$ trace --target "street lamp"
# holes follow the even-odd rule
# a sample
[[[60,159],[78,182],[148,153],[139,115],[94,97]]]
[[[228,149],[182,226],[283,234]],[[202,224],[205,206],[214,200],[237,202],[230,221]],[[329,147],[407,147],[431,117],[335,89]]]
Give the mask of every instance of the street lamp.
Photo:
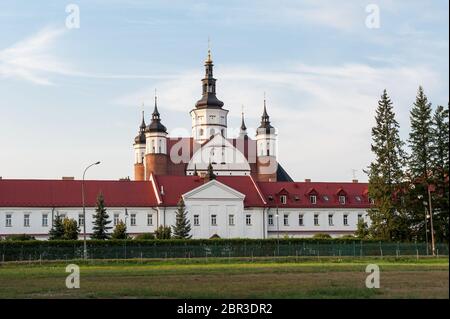
[[[434,230],[433,221],[432,202],[430,186],[432,185],[428,184],[427,183],[428,201],[429,211],[430,219],[431,235],[432,249],[432,253],[434,257],[436,254],[435,243]]]
[[[279,257],[279,218],[278,205],[276,206],[276,210],[277,226],[277,253]]]
[[[84,239],[83,247],[83,251],[84,259],[87,259],[87,251],[86,232],[86,219],[85,202],[85,198],[84,183],[86,171],[92,166],[100,164],[100,161],[98,161],[86,167],[83,173],[82,184],[82,196],[83,216],[83,241]]]

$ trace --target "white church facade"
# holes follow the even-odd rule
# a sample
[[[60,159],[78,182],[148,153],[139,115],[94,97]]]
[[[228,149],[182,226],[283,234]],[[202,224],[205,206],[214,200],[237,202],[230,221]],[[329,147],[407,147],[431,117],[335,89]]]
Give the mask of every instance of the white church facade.
[[[265,99],[260,124],[257,129],[255,139],[249,138],[243,115],[239,136],[229,138],[227,119],[228,111],[216,96],[216,80],[213,76],[213,64],[210,51],[205,62],[205,76],[202,80],[202,97],[190,112],[192,123],[192,134],[189,138],[170,136],[162,123],[156,99],[150,123],[146,125],[144,116],[134,143],[134,181],[122,180],[84,181],[86,212],[85,222],[82,207],[82,181],[70,179],[58,180],[28,180],[0,179],[0,237],[18,234],[28,234],[40,239],[46,239],[56,215],[75,219],[80,227],[85,224],[88,237],[92,232],[92,224],[97,195],[103,193],[107,210],[113,226],[121,221],[126,222],[128,233],[133,236],[144,233],[153,233],[159,225],[170,226],[175,225],[175,217],[178,201],[182,198],[186,205],[187,217],[190,222],[192,238],[240,238],[311,237],[318,233],[325,233],[335,237],[353,234],[357,228],[358,221],[363,220],[370,224],[367,211],[371,204],[366,183],[353,182],[294,182],[277,160],[277,132],[270,122]]]

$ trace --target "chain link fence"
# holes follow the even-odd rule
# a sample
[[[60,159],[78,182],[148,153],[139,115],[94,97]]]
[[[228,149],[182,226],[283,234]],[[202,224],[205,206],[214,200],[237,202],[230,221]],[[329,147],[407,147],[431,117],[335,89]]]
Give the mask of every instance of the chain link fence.
[[[167,245],[159,243],[136,243],[131,240],[112,245],[105,244],[99,245],[88,244],[87,250],[89,259],[121,259],[154,258],[197,258],[220,257],[285,257],[292,256],[343,257],[398,256],[426,256],[432,254],[431,247],[423,243],[402,243],[368,242],[359,241],[334,243],[308,242],[278,242],[274,241],[253,243],[223,243],[216,241],[194,245],[188,244]],[[17,244],[13,245],[0,243],[0,261],[70,260],[83,258],[83,242],[80,241],[69,245],[49,245],[43,244],[37,245]],[[449,249],[447,244],[436,244],[436,254],[440,256],[444,255],[448,256]]]

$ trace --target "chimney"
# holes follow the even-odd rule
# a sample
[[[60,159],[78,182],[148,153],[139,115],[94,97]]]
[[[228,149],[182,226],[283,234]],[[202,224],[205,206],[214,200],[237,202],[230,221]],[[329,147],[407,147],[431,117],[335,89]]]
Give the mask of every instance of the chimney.
[[[358,180],[357,179],[353,179],[352,182],[353,183],[358,183]]]
[[[74,180],[74,177],[64,176],[63,175],[62,180]]]
[[[307,183],[311,182],[311,179],[305,179],[305,182],[309,182]]]

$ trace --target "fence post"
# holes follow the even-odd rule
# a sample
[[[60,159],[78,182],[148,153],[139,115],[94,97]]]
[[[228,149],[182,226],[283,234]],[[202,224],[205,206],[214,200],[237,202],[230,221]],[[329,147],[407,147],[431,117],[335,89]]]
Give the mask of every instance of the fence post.
[[[416,259],[419,260],[419,251],[420,250],[416,249]]]
[[[354,257],[356,257],[356,245],[354,240],[353,242],[353,247]]]
[[[383,257],[383,253],[381,241],[379,241],[380,255],[382,259]]]

